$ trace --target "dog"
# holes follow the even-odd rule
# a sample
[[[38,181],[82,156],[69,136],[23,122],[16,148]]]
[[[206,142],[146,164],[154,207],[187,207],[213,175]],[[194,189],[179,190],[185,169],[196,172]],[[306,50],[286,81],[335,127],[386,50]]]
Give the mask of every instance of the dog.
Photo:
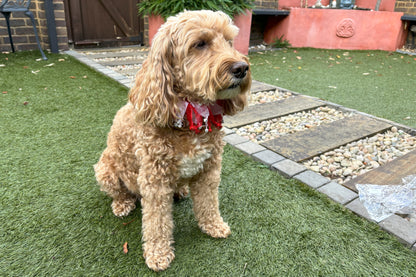
[[[129,102],[117,112],[107,139],[107,146],[94,168],[96,178],[102,190],[113,199],[111,206],[114,214],[119,217],[127,216],[136,206],[136,201],[140,199],[142,210],[142,228],[143,256],[148,267],[155,271],[166,270],[174,258],[172,206],[174,195],[185,196],[189,189],[195,217],[201,230],[214,238],[225,238],[230,235],[230,228],[220,215],[218,199],[223,148],[226,144],[223,140],[222,119],[223,115],[232,115],[244,109],[247,104],[247,99],[251,84],[251,73],[248,59],[233,48],[233,41],[239,30],[224,12],[205,11],[186,11],[169,18],[160,28],[154,38],[146,60],[136,75],[135,82],[129,93]]]

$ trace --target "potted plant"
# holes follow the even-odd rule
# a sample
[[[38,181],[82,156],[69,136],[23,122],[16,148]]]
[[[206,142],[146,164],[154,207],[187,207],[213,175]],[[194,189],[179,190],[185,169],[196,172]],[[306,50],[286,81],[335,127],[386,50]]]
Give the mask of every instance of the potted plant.
[[[176,14],[185,10],[219,10],[224,12],[233,18],[235,23],[240,29],[239,35],[235,39],[235,48],[244,54],[248,54],[248,47],[251,28],[251,9],[254,7],[253,0],[208,0],[191,0],[187,1],[177,0],[170,1],[160,0],[143,0],[138,5],[139,14],[144,14],[149,16],[149,45],[153,37],[166,18]]]

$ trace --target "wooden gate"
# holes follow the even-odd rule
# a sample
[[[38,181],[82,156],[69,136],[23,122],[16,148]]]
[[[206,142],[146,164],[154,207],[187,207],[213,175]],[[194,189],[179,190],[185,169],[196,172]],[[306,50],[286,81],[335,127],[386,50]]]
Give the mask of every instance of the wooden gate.
[[[69,43],[73,43],[76,46],[86,46],[90,45],[101,46],[117,46],[143,43],[143,34],[144,28],[143,19],[138,15],[137,6],[138,0],[64,0]]]

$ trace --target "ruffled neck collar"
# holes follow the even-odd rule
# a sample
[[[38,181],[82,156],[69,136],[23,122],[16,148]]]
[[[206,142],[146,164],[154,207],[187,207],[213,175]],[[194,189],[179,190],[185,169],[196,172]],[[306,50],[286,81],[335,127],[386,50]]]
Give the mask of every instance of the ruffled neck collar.
[[[212,126],[214,126],[218,129],[222,129],[223,115],[223,108],[221,105],[221,100],[216,101],[215,103],[209,104],[201,104],[185,100],[181,100],[178,104],[179,110],[177,117],[178,119],[174,122],[174,126],[178,128],[182,128],[186,125],[188,125],[189,129],[197,134],[204,130],[206,132],[212,132]]]

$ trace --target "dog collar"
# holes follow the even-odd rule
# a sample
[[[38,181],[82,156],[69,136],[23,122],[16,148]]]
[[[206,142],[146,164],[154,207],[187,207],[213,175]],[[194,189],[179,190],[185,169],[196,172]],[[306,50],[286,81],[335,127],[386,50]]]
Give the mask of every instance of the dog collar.
[[[222,127],[223,115],[223,108],[220,104],[220,100],[212,104],[205,105],[197,103],[186,101],[188,100],[183,100],[178,103],[179,111],[177,117],[178,119],[174,122],[174,126],[178,128],[183,128],[186,120],[189,126],[189,129],[197,134],[201,132],[203,129],[207,132],[212,132],[212,125],[219,129],[223,128]]]

